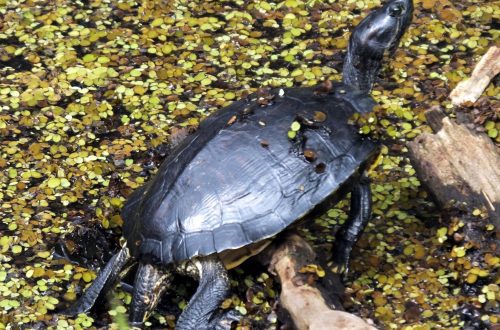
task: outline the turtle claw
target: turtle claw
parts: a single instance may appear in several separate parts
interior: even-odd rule
[[[351,249],[349,248],[339,248],[337,252],[339,253],[335,255],[333,259],[333,268],[332,266],[331,270],[333,273],[341,275],[345,278],[349,270],[349,265],[350,253]]]
[[[210,323],[208,329],[213,330],[227,330],[231,329],[233,322],[238,322],[241,320],[242,316],[240,313],[235,310],[230,310],[226,312],[224,312],[215,317],[214,318]]]
[[[332,272],[337,275],[344,281],[347,279],[347,276],[349,269],[347,261],[346,263],[339,264],[335,263],[331,269]]]
[[[68,317],[76,317],[80,312],[73,309],[73,308],[70,307],[62,310],[56,310],[55,313],[56,314],[62,315]]]
[[[343,265],[336,265],[331,268],[332,272],[336,274],[346,274],[348,270],[347,266]]]

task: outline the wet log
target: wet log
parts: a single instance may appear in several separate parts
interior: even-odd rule
[[[496,46],[492,46],[477,64],[470,78],[459,83],[451,93],[450,97],[454,105],[461,105],[467,102],[471,102],[474,103],[481,95],[490,82],[500,71],[500,47]]]
[[[488,221],[494,224],[496,228],[500,228],[500,155],[498,149],[487,135],[473,131],[464,125],[458,124],[444,114],[438,107],[427,110],[426,117],[435,134],[422,134],[408,144],[410,160],[416,171],[419,178],[432,194],[439,205],[444,209],[459,209],[470,213],[477,209],[490,215]]]
[[[269,269],[272,273],[277,275],[281,284],[280,305],[286,310],[293,321],[295,328],[299,330],[338,330],[342,329],[363,330],[371,330],[376,329],[362,319],[352,314],[339,310],[333,310],[331,301],[336,300],[333,293],[321,286],[318,282],[318,278],[303,269],[314,269],[318,262],[315,253],[308,243],[296,234],[288,234],[285,239],[275,245],[268,251],[266,259],[270,261]]]

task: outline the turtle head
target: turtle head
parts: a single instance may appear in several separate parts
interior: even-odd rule
[[[346,57],[344,62],[343,75],[343,82],[364,92],[370,92],[373,83],[379,70],[385,53],[393,54],[398,46],[400,39],[411,22],[413,10],[413,4],[412,0],[389,0],[384,6],[372,12],[360,22],[360,23],[354,30],[350,38]]]

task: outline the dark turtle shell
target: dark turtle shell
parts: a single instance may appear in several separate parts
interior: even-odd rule
[[[123,209],[124,234],[133,255],[144,260],[165,264],[241,247],[275,235],[325,202],[331,201],[333,196],[365,167],[377,150],[377,144],[359,135],[356,128],[347,124],[347,120],[355,111],[362,112],[371,111],[373,102],[369,96],[352,90],[339,82],[327,91],[311,88],[278,89],[254,94],[214,113],[202,122],[198,130],[177,147],[164,162],[152,180],[132,194]],[[294,121],[302,124],[295,138],[290,138],[288,134]]]

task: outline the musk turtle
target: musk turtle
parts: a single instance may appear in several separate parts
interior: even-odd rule
[[[191,274],[199,279],[199,287],[176,323],[178,329],[209,329],[221,327],[230,317],[216,311],[229,292],[228,269],[263,249],[271,238],[314,211],[330,206],[351,191],[351,206],[349,220],[337,234],[334,260],[337,265],[347,265],[351,249],[371,216],[371,195],[369,183],[364,173],[377,153],[377,143],[359,135],[356,128],[348,124],[348,118],[357,112],[371,112],[374,103],[369,94],[385,53],[394,51],[411,20],[413,5],[411,0],[390,0],[382,7],[370,13],[355,29],[350,39],[341,82],[327,82],[317,87],[262,90],[217,111],[201,123],[199,129],[183,141],[165,160],[154,177],[130,196],[122,211],[124,221],[123,234],[126,242],[118,253],[112,257],[80,299],[65,312],[70,315],[86,312],[93,306],[100,294],[109,290],[120,277],[120,271],[127,265],[138,263],[128,321],[133,325],[140,326],[155,306],[161,293],[170,285],[172,272],[179,271]]]

